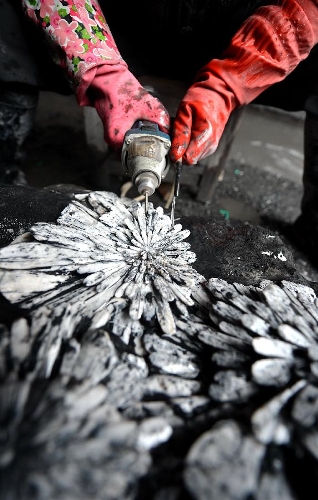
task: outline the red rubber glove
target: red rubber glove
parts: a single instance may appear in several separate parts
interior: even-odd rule
[[[237,107],[249,103],[270,86],[282,80],[295,69],[299,62],[307,57],[311,49],[318,42],[318,0],[279,0],[277,4],[259,8],[252,16],[248,18],[234,37],[221,60],[212,60],[198,72],[194,84],[190,87],[179,106],[174,123],[171,153],[172,162],[182,159],[184,164],[195,164],[200,160],[215,152],[231,112]]]
[[[120,150],[126,133],[138,119],[144,119],[157,123],[162,131],[168,133],[170,122],[170,117],[167,111],[161,102],[149,94],[141,85],[128,69],[126,64],[123,61],[117,64],[104,64],[89,70],[83,75],[78,100],[81,105],[85,105],[88,96],[95,107],[103,123],[105,140],[114,150]],[[86,98],[79,97],[83,91],[85,87]]]

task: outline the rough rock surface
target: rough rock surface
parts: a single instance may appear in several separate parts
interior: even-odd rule
[[[27,186],[12,186],[2,184],[0,188],[0,246],[6,245],[25,232],[35,223],[41,221],[50,222],[54,222],[68,203],[69,203],[74,193],[63,194],[45,189],[39,189]]]
[[[194,267],[207,278],[216,276],[231,282],[236,281],[247,284],[256,283],[264,279],[279,280],[289,275],[289,279],[304,281],[294,267],[293,256],[291,252],[277,235],[261,227],[248,224],[233,227],[226,222],[212,220],[206,217],[185,217],[181,219],[183,227],[189,228],[191,232],[188,240],[198,257]]]
[[[225,223],[208,222],[202,218],[186,218],[182,226],[191,228],[190,243],[197,256],[194,266],[207,280],[203,289],[193,289],[193,305],[182,309],[173,308],[177,329],[174,335],[163,334],[158,321],[141,321],[142,335],[138,344],[127,342],[128,317],[116,315],[116,320],[93,325],[88,321],[76,322],[80,307],[73,313],[66,303],[64,309],[15,310],[0,331],[0,495],[3,499],[60,499],[202,500],[214,498],[218,500],[310,500],[317,497],[318,435],[318,302],[314,291],[294,269],[291,255],[278,238],[267,231],[253,226],[233,227]],[[54,221],[54,202],[48,212],[22,218],[24,231],[30,229],[30,219]],[[48,367],[48,358],[55,361]]]

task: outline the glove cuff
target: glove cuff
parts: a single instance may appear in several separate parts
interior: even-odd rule
[[[127,65],[123,59],[119,61],[105,61],[104,64],[96,65],[89,68],[82,76],[79,84],[75,92],[78,104],[81,106],[95,106],[95,100],[99,97],[105,97],[106,90],[100,82],[108,78],[113,78],[117,73],[117,77],[128,70]]]
[[[315,1],[305,0],[280,1],[280,5],[261,7],[243,24],[241,28],[233,38],[231,44],[223,54],[220,60],[212,60],[197,74],[196,81],[201,80],[205,72],[209,72],[217,79],[221,79],[226,92],[232,91],[237,105],[248,104],[270,86],[282,80],[293,71],[300,61],[306,58],[318,39],[318,9]],[[307,16],[315,14],[312,20]]]

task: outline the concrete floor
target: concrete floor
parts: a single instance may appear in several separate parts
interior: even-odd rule
[[[244,115],[242,124],[237,135],[232,148],[231,157],[237,160],[244,159],[245,162],[261,169],[274,175],[278,174],[297,183],[302,183],[303,156],[303,131],[304,113],[286,113],[274,109],[251,105],[247,107]]]

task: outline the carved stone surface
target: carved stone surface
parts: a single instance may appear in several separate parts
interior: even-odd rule
[[[111,193],[94,192],[77,197],[87,203],[88,207],[76,200],[64,209],[56,224],[38,223],[30,229],[32,241],[16,243],[3,249],[0,254],[0,267],[1,291],[5,298],[30,310],[45,305],[55,311],[67,304],[73,314],[76,309],[78,323],[85,318],[96,326],[105,324],[111,319],[121,331],[124,342],[128,343],[131,337],[138,336],[142,329],[138,320],[150,321],[156,316],[163,333],[175,333],[175,324],[169,303],[173,303],[182,312],[192,305],[191,289],[203,279],[190,265],[195,259],[194,253],[189,250],[190,244],[183,241],[189,234],[179,223],[172,228],[170,218],[164,214],[161,207],[154,209],[151,204],[147,216],[142,205],[129,199],[124,200]]]
[[[229,500],[305,500],[317,498],[318,430],[318,303],[313,287],[287,279],[274,282],[256,270],[253,285],[217,278],[206,281],[193,267],[195,257],[184,240],[188,234],[179,225],[172,229],[169,219],[159,209],[149,211],[151,236],[145,233],[144,214],[139,205],[109,194],[92,193],[80,196],[63,211],[57,223],[35,224],[27,236],[0,251],[0,291],[10,300],[16,303],[22,316],[0,332],[0,499],[78,499]]]
[[[259,226],[247,224],[241,224],[234,227],[227,223],[210,218],[193,217],[181,217],[183,227],[191,230],[188,240],[196,254],[197,258],[194,266],[198,272],[208,278],[217,276],[230,282],[234,281],[249,284],[259,282],[264,279],[279,280],[288,277],[298,282],[303,280],[295,268],[291,250],[284,244],[279,236]]]

